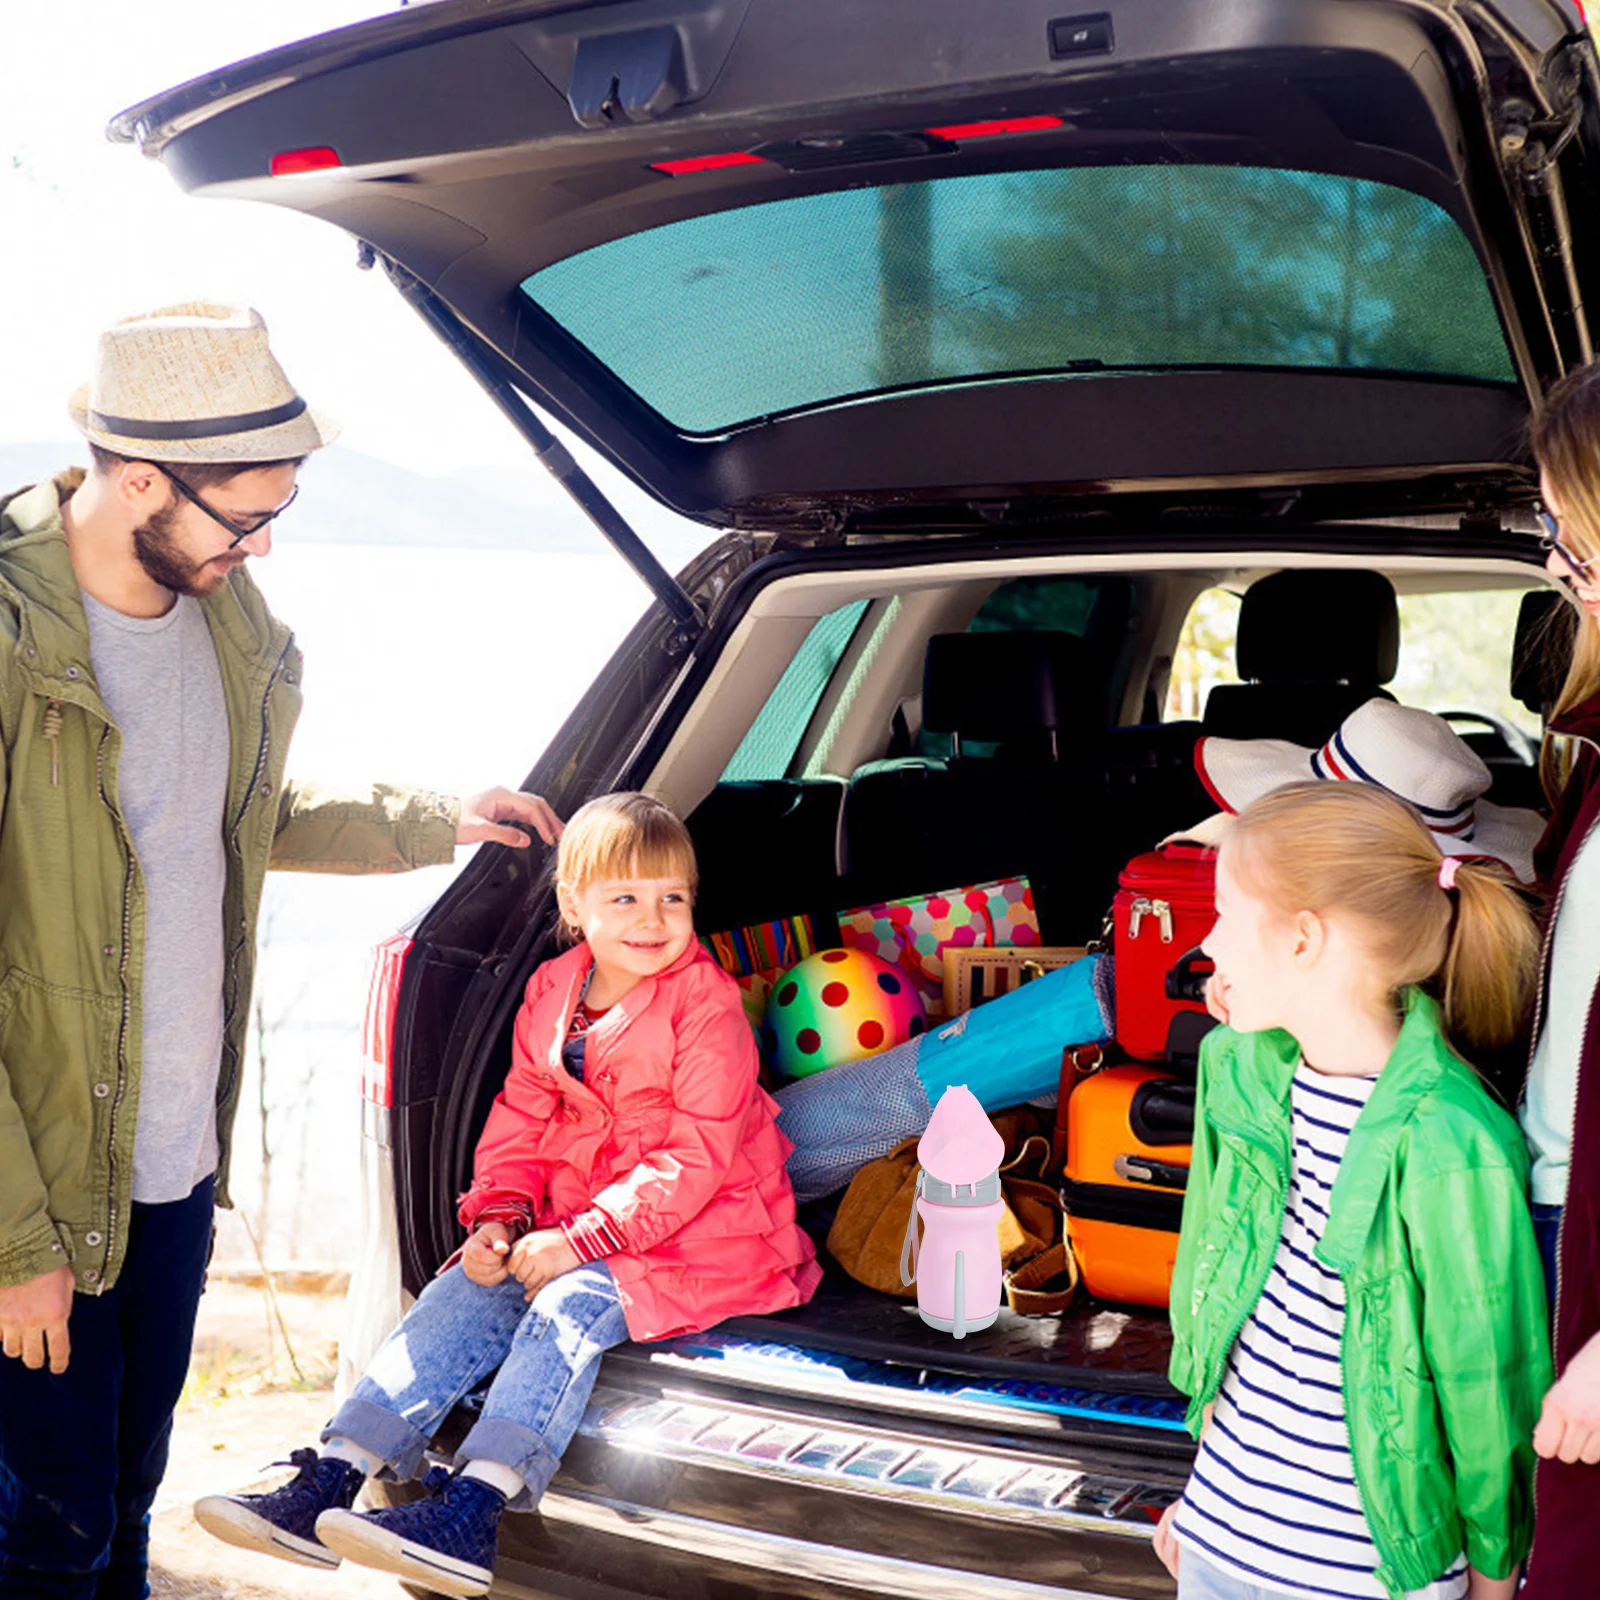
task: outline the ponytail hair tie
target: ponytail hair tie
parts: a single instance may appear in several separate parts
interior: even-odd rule
[[[1438,884],[1447,894],[1455,888],[1456,877],[1462,858],[1453,855],[1448,855],[1442,860],[1438,875]]]

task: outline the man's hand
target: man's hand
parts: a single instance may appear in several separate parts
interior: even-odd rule
[[[70,1351],[68,1324],[75,1284],[71,1268],[65,1265],[16,1286],[0,1288],[0,1336],[5,1357],[18,1358],[31,1370],[45,1367],[47,1356],[51,1373],[60,1374],[67,1369]]]
[[[492,1287],[503,1281],[508,1275],[507,1259],[511,1249],[509,1229],[499,1221],[484,1224],[474,1232],[463,1248],[461,1259],[463,1270],[469,1281],[479,1286]]]
[[[508,1269],[526,1289],[525,1299],[531,1301],[540,1288],[556,1277],[579,1266],[580,1259],[559,1229],[543,1229],[526,1234],[512,1249]]]
[[[1600,1462],[1600,1334],[1596,1335],[1581,1349],[1545,1396],[1541,1414],[1533,1435],[1533,1447],[1542,1458],[1593,1465]]]
[[[1179,1574],[1180,1547],[1170,1527],[1181,1503],[1181,1499],[1170,1504],[1162,1514],[1154,1535],[1154,1551],[1171,1576],[1176,1580]]]
[[[544,799],[537,795],[498,787],[464,799],[461,803],[456,838],[458,846],[488,841],[525,849],[531,842],[525,832],[510,823],[521,822],[534,829],[547,845],[554,845],[560,838],[564,825]]]

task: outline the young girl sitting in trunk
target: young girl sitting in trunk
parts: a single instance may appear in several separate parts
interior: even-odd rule
[[[197,1520],[225,1541],[328,1569],[345,1556],[453,1595],[476,1595],[489,1587],[502,1512],[538,1503],[581,1417],[604,1351],[626,1339],[655,1340],[702,1329],[730,1315],[768,1312],[805,1302],[821,1277],[809,1238],[798,1228],[784,1162],[791,1147],[775,1129],[773,1104],[757,1084],[757,1053],[737,987],[694,939],[691,909],[697,872],[684,825],[658,800],[624,792],[590,802],[573,817],[560,840],[556,872],[560,913],[577,946],[534,971],[516,1022],[511,1070],[477,1147],[474,1180],[459,1208],[470,1238],[413,1306],[322,1434],[322,1450],[294,1450],[295,1479],[269,1495],[209,1496],[195,1505]],[[349,1508],[366,1476],[414,1477],[434,1431],[462,1399],[493,1374],[480,1415],[455,1454],[455,1473],[437,1467],[423,1479],[426,1498],[398,1508],[359,1514]]]
[[[1203,946],[1216,963],[1212,1007],[1225,1022],[1203,1046],[1193,1159],[1171,1301],[1174,1383],[1188,1393],[1201,1446],[1187,1488],[1159,1526],[1156,1549],[1178,1577],[1180,1600],[1288,1596],[1499,1600],[1512,1594],[1531,1539],[1532,1433],[1550,1371],[1544,1280],[1526,1201],[1528,1158],[1517,1126],[1453,1049],[1504,1043],[1522,1019],[1536,953],[1531,918],[1500,868],[1442,852],[1416,812],[1366,783],[1291,783],[1247,807],[1225,833],[1217,870],[1217,923]]]

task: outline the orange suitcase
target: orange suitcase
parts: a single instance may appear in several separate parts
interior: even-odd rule
[[[1076,1085],[1067,1105],[1067,1150],[1061,1190],[1067,1232],[1087,1291],[1098,1298],[1154,1306],[1167,1306],[1191,1152],[1195,1088],[1154,1067],[1129,1064],[1104,1069]]]

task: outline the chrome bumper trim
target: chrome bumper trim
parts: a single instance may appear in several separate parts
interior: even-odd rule
[[[658,1510],[582,1491],[552,1487],[539,1504],[542,1517],[591,1532],[626,1538],[703,1559],[904,1600],[1106,1600],[1105,1596],[846,1549]]]
[[[932,1440],[885,1429],[825,1422],[667,1393],[658,1399],[634,1397],[598,1389],[579,1429],[584,1438],[617,1450],[834,1493],[883,1498],[929,1510],[1071,1532],[1149,1541],[1159,1512],[1180,1492],[1181,1483],[1096,1473],[1053,1458]]]

